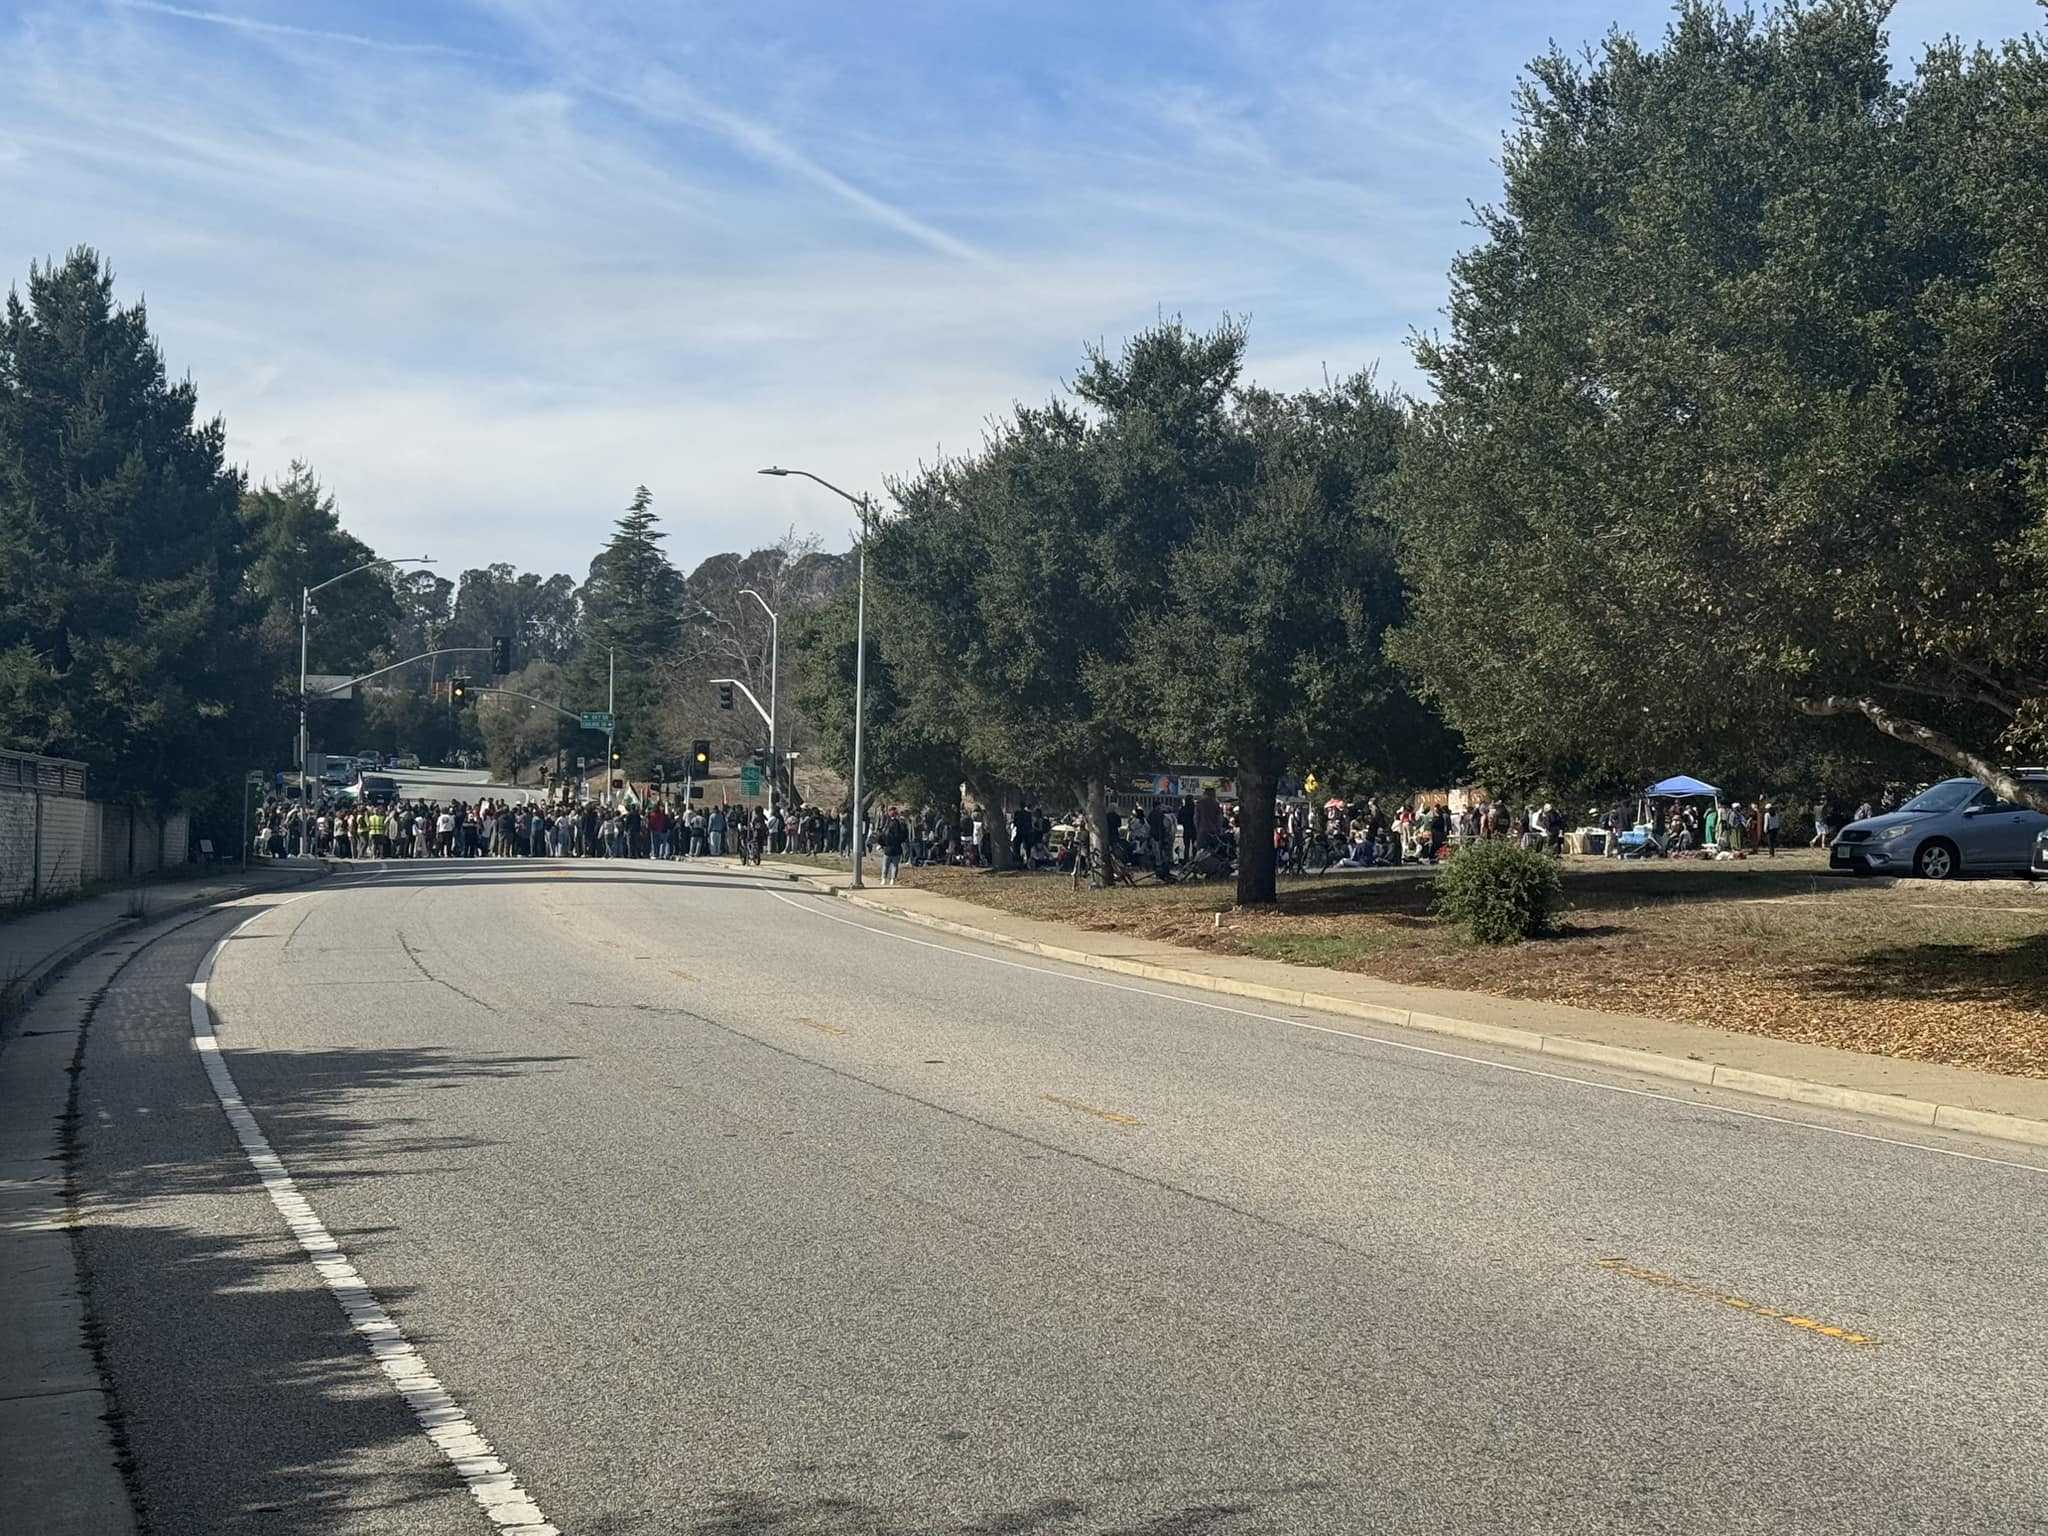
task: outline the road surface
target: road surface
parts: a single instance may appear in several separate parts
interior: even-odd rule
[[[371,1358],[256,1176],[195,1050],[189,984],[221,939],[207,989],[223,1064],[314,1219],[507,1470],[519,1513],[571,1533],[2015,1532],[2048,1528],[2048,1160],[2019,1149],[1546,1065],[1286,1009],[1235,1004],[979,950],[772,881],[681,865],[476,861],[341,878],[198,921],[139,953],[101,1000],[79,1077],[84,1256],[138,1490],[156,1532],[486,1532],[496,1527]]]
[[[408,801],[421,800],[445,802],[457,799],[473,804],[485,798],[517,804],[540,798],[544,792],[537,787],[509,785],[493,782],[488,771],[424,767],[416,769],[381,769],[375,771],[396,781],[402,798]]]

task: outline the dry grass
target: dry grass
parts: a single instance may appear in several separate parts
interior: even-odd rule
[[[1205,949],[1354,971],[1393,981],[1579,1005],[2024,1076],[2048,1078],[2048,885],[2008,879],[1956,882],[1858,881],[1828,874],[1816,853],[1734,863],[1630,863],[1567,861],[1567,918],[1556,937],[1503,948],[1476,947],[1431,915],[1428,877],[1400,872],[1284,882],[1277,910],[1235,912],[1228,884],[1075,893],[1064,877],[991,875],[956,869],[905,870],[903,881],[1003,910]]]

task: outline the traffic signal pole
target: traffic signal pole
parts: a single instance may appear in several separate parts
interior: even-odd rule
[[[615,758],[614,741],[616,722],[614,710],[615,696],[615,651],[608,646],[607,717],[609,722],[607,730],[606,775],[606,799],[608,804],[611,800],[613,763]]]

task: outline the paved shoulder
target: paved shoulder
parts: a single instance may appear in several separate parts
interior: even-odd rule
[[[136,1489],[152,1532],[475,1532],[479,1515],[374,1364],[270,1203],[228,1127],[192,1045],[188,987],[203,952],[249,913],[231,908],[162,940],[137,955],[97,1000],[79,1093],[81,1246],[105,1364],[125,1421]]]

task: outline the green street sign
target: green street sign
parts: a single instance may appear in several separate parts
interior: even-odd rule
[[[740,774],[740,781],[742,793],[750,796],[759,793],[761,788],[761,770],[757,765],[749,763],[742,766]]]
[[[580,728],[600,732],[611,732],[615,723],[612,713],[600,711],[585,711],[580,716]]]

